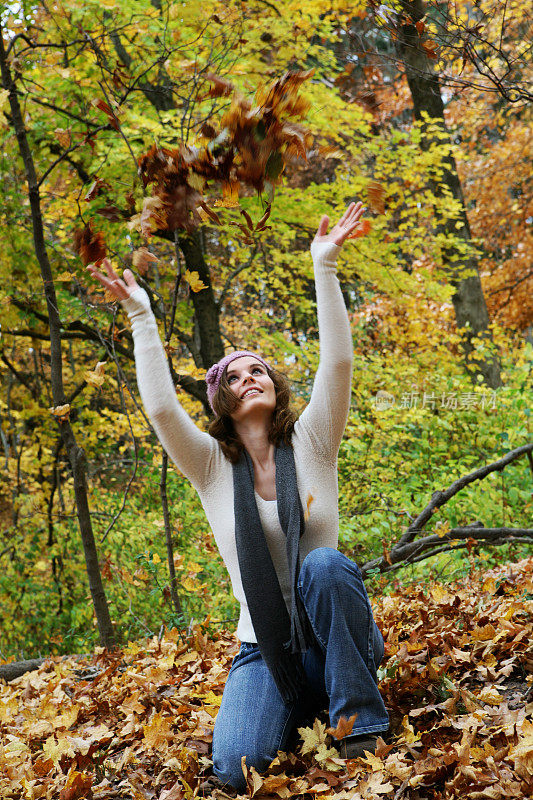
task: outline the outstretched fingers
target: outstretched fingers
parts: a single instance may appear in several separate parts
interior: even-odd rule
[[[129,295],[128,287],[136,283],[132,273],[128,270],[130,274],[127,281],[127,285],[120,279],[113,269],[110,261],[107,258],[102,261],[108,276],[105,275],[92,264],[88,265],[87,268],[93,278],[97,279],[105,289],[109,291],[118,299],[126,299]]]

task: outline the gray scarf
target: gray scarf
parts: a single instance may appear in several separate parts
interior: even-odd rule
[[[282,443],[275,452],[277,507],[280,524],[286,536],[287,559],[291,581],[291,607],[289,615],[262,528],[255,496],[253,463],[248,453],[244,449],[238,462],[233,465],[234,507],[237,552],[243,588],[261,653],[285,702],[294,702],[306,681],[301,656],[313,640],[313,633],[304,607],[297,590],[299,567],[299,543],[305,527],[303,510],[298,492],[293,448]]]

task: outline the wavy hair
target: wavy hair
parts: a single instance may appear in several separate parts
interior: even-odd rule
[[[232,391],[224,369],[219,386],[213,398],[213,407],[217,415],[208,427],[209,434],[219,442],[225,456],[233,464],[238,461],[243,450],[244,446],[235,430],[231,415],[242,401]],[[276,395],[276,403],[267,440],[277,446],[282,442],[290,445],[291,437],[297,417],[290,405],[291,395],[290,384],[285,374],[277,370],[267,368],[267,372],[274,384]]]

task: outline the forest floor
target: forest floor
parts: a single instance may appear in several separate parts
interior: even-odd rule
[[[354,800],[370,798],[424,800],[530,798],[533,779],[533,564],[533,557],[483,573],[477,572],[454,584],[413,585],[371,602],[387,646],[380,672],[380,688],[391,717],[391,728],[373,756],[346,761],[340,758],[326,720],[318,718],[312,728],[302,729],[294,753],[280,753],[264,775],[247,768],[248,796],[278,798],[294,796]],[[0,796],[6,800],[127,798],[131,800],[191,800],[195,798],[235,798],[235,793],[212,778],[211,745],[213,726],[231,661],[237,650],[237,642],[229,632],[214,638],[199,625],[185,638],[175,630],[145,642],[132,643],[113,655],[99,648],[91,659],[49,659],[40,668],[9,683],[0,682]]]

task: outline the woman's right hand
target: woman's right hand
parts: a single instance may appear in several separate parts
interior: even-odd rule
[[[98,270],[94,264],[89,264],[86,268],[94,279],[95,277],[107,291],[108,290],[118,301],[128,299],[136,289],[140,288],[131,270],[129,269],[124,270],[123,274],[124,280],[120,279],[113,269],[110,260],[106,258],[102,262],[107,274],[107,276]]]

